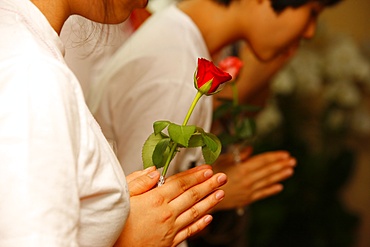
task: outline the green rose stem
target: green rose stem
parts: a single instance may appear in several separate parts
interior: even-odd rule
[[[238,100],[238,91],[237,86],[235,81],[233,81],[231,85],[232,86],[233,98],[233,106],[236,107],[237,107],[239,103]],[[241,162],[240,155],[240,146],[233,146],[232,148],[232,152],[234,159],[235,164],[239,164]],[[245,212],[244,207],[239,207],[236,209],[236,213],[240,216],[244,215]],[[236,123],[236,116],[233,117],[234,123],[234,127]]]
[[[203,95],[204,94],[198,91],[191,105],[183,122],[182,125],[183,126],[187,125],[187,124],[194,109],[196,105],[199,100]],[[163,169],[162,174],[163,180],[165,176],[166,175],[171,158],[177,147],[177,143],[175,143],[172,147],[169,154]]]
[[[238,99],[238,91],[237,86],[235,81],[233,81],[231,85],[232,86],[233,98],[233,106],[235,107],[239,104]]]

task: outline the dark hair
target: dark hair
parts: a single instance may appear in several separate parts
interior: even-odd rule
[[[315,1],[320,3],[324,5],[325,6],[331,6],[343,0],[269,0],[271,1],[271,5],[276,12],[279,12],[283,10],[288,7],[291,7],[296,8],[301,6],[311,1]],[[232,0],[214,0],[217,2],[223,5],[229,5]]]
[[[103,23],[99,23],[91,21],[87,23],[85,22],[79,26],[83,27],[79,30],[83,36],[81,39],[82,43],[76,45],[81,46],[85,46],[85,52],[82,56],[82,58],[86,58],[92,55],[96,51],[108,44],[109,33],[110,34],[112,30],[111,25],[105,24],[111,15],[114,15],[114,11],[111,4],[112,0],[102,0],[104,8],[104,16]]]
[[[307,3],[312,1],[317,2],[325,6],[330,6],[335,4],[341,1],[342,0],[270,0],[272,6],[275,11],[279,12],[283,10],[288,7],[291,7],[296,8],[301,6]]]

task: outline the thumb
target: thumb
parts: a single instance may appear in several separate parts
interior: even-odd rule
[[[135,175],[135,178],[126,180],[128,181],[128,186],[130,194],[130,196],[136,196],[146,192],[154,187],[157,183],[159,179],[160,175],[160,174],[157,170],[151,171],[151,169],[149,170],[139,171],[143,174],[137,174],[140,172],[136,172],[132,174]]]
[[[240,153],[240,158],[243,162],[244,161],[251,157],[251,156],[253,152],[253,148],[252,146],[248,146],[244,148],[243,148]]]

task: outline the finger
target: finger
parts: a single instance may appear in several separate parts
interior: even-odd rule
[[[253,190],[257,190],[271,185],[282,181],[292,176],[294,172],[292,168],[286,168],[262,178],[263,179],[260,179],[253,184]]]
[[[292,169],[296,166],[296,162],[295,158],[289,158],[287,159],[270,162],[267,163],[262,161],[260,162],[255,162],[251,163],[249,168],[250,168],[249,172],[250,174],[251,180],[256,181],[263,179],[272,175],[284,169]]]
[[[193,223],[189,226],[178,232],[174,239],[172,247],[179,245],[182,242],[186,240],[188,238],[195,235],[203,230],[212,222],[213,218],[211,215],[205,215],[200,219]]]
[[[145,173],[137,177],[129,182],[128,185],[130,196],[134,196],[139,195],[153,188],[157,183],[159,179],[160,175],[160,173],[156,170],[155,170],[148,173]]]
[[[236,163],[242,163],[248,159],[249,159],[253,152],[253,148],[250,146],[248,146],[239,151],[234,152],[230,152],[232,151],[225,153],[221,154],[213,165],[213,167],[217,167],[217,169],[220,165],[220,170],[227,165],[233,165]],[[236,159],[240,161],[236,162]]]
[[[161,186],[155,189],[159,190],[167,203],[171,201],[192,187],[196,185],[200,184],[209,179],[213,176],[213,171],[210,169],[199,169],[194,172],[184,172],[181,174],[175,176],[175,178],[168,180]],[[209,194],[212,191],[208,191]]]
[[[251,200],[250,203],[252,203],[259,200],[275,195],[279,193],[283,190],[283,185],[279,184],[274,184],[270,186],[256,191],[251,195],[250,200]]]
[[[272,152],[267,152],[253,156],[247,161],[253,162],[256,167],[259,167],[266,164],[276,162],[282,160],[286,160],[290,158],[291,158],[289,152],[285,151],[274,151]]]
[[[272,163],[276,163],[276,162],[289,160],[291,158],[288,152],[282,151],[283,152],[277,151],[279,152],[267,152],[253,156],[248,159],[242,159],[242,162],[239,164],[242,165],[247,169],[246,172],[251,173],[259,169],[265,169],[267,165],[272,165]]]
[[[169,182],[173,180],[179,179],[181,177],[186,176],[190,174],[194,173],[201,170],[207,169],[211,169],[213,168],[209,165],[204,164],[184,171],[171,176],[165,179],[167,180],[164,181]]]
[[[195,186],[186,191],[170,202],[169,204],[179,215],[190,208],[199,201],[204,198],[211,193],[221,186],[225,184],[227,180],[227,176],[222,173],[218,173],[220,174],[216,174],[209,179]],[[213,205],[209,204],[211,206]],[[207,210],[210,208],[206,209]]]
[[[240,157],[241,161],[244,161],[251,157],[251,156],[253,152],[253,148],[252,146],[248,146],[246,147],[240,151]]]
[[[154,171],[156,169],[155,166],[151,166],[151,167],[144,169],[145,170],[136,171],[126,176],[126,179],[127,183],[130,183],[131,181],[144,174],[148,174],[150,172]]]
[[[225,192],[222,190],[217,190],[189,208],[180,215],[177,218],[175,223],[177,228],[178,226],[180,230],[181,229],[186,226],[191,224],[211,211],[217,204],[223,200],[225,196]]]

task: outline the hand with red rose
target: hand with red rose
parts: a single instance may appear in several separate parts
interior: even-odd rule
[[[213,207],[223,199],[224,195],[224,191],[216,189],[226,183],[226,175],[221,173],[213,175],[211,167],[207,165],[203,165],[172,176],[166,179],[166,183],[159,187],[152,189],[158,181],[160,174],[152,167],[142,171],[135,172],[127,177],[130,193],[130,198],[131,210],[122,233],[115,246],[159,246],[157,247],[177,246],[180,242],[204,229],[212,220],[212,216],[207,214]],[[147,232],[146,229],[152,229]]]
[[[222,188],[225,192],[225,199],[214,208],[215,211],[239,208],[246,206],[256,201],[276,194],[282,191],[283,185],[280,183],[293,175],[296,160],[285,151],[278,151],[268,152],[253,156],[251,157],[252,149],[249,147],[240,153],[240,157],[241,161],[236,165],[232,154],[222,154],[213,166],[215,172],[222,172],[226,174],[228,178],[228,182]]]
[[[196,104],[202,95],[210,95],[218,92],[220,84],[230,80],[231,76],[217,68],[210,62],[204,59],[199,59],[194,81],[194,85],[198,91],[181,126],[167,121],[156,121],[153,126],[154,131],[145,143],[142,151],[145,170],[133,173],[127,177],[130,193],[130,201],[131,207],[130,214],[120,237],[117,241],[116,246],[163,246],[176,246],[181,242],[204,229],[210,222],[212,217],[206,213],[210,211],[224,198],[224,192],[217,189],[226,183],[227,176],[221,173],[213,175],[213,172],[208,165],[200,166],[172,176],[166,179],[166,183],[160,178],[164,178],[169,164],[179,148],[196,147],[202,147],[204,159],[213,162],[219,155],[221,148],[217,137],[196,126],[187,126],[187,123]],[[165,167],[161,177],[155,168]],[[167,128],[167,134],[161,131]],[[144,229],[151,229],[150,233]],[[158,183],[158,187],[153,187]]]

